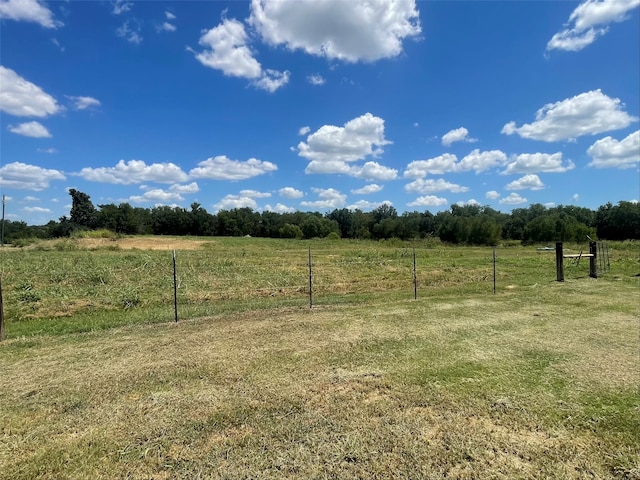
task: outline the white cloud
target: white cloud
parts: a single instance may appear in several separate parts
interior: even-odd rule
[[[521,190],[525,189],[536,190],[540,190],[545,188],[545,186],[537,175],[533,174],[529,174],[524,176],[519,179],[509,183],[505,188],[508,190]]]
[[[0,0],[0,19],[8,19],[16,21],[24,21],[37,23],[46,28],[56,28],[62,26],[62,22],[54,20],[52,11],[44,5],[45,4],[37,0]]]
[[[42,207],[24,207],[22,210],[28,213],[49,213],[53,212],[50,209]]]
[[[507,160],[507,156],[501,150],[482,151],[475,149],[461,160],[456,166],[456,172],[474,171],[477,174],[498,166],[502,166]]]
[[[578,195],[580,194],[576,194],[572,195],[572,200],[577,202],[578,201],[580,196]]]
[[[549,41],[547,45],[547,50],[579,51],[592,43],[600,36],[607,34],[609,23],[621,22],[629,18],[627,13],[640,5],[640,0],[585,0],[570,15],[566,28],[555,34]]]
[[[42,153],[53,154],[57,153],[57,150],[54,148],[49,148],[45,149],[39,148],[38,147],[37,152]]]
[[[347,209],[352,210],[360,210],[364,212],[373,210],[383,205],[388,205],[392,206],[391,202],[387,200],[380,202],[372,202],[364,200],[360,200],[346,207]]]
[[[589,147],[587,152],[593,159],[587,166],[598,168],[614,168],[623,169],[637,167],[640,162],[640,130],[632,133],[622,140],[618,141],[609,136],[599,140]]]
[[[482,204],[473,198],[466,201],[460,201],[456,202],[456,205],[463,206],[479,206]]]
[[[28,190],[39,191],[43,190],[49,187],[51,181],[58,180],[67,180],[63,173],[57,170],[44,168],[19,162],[14,162],[0,167],[0,183],[6,188],[24,189]]]
[[[277,166],[273,163],[252,158],[244,162],[230,159],[223,155],[210,158],[206,160],[199,162],[197,167],[191,170],[189,174],[196,178],[203,178],[219,180],[243,180],[277,170]]]
[[[142,44],[143,38],[140,34],[140,25],[132,25],[133,22],[127,20],[124,24],[115,31],[117,36],[126,40],[130,43],[137,44]]]
[[[319,200],[313,201],[307,201],[301,202],[301,206],[320,209],[332,209],[344,207],[347,196],[332,188],[326,189],[316,188],[312,188],[312,191],[318,195]]]
[[[294,199],[301,198],[305,195],[304,194],[303,192],[292,187],[282,187],[278,192],[279,195],[284,198]]]
[[[318,74],[313,74],[315,75],[311,75],[307,76],[307,80],[310,84],[318,86],[323,85],[324,85],[326,81],[322,76]]]
[[[495,167],[502,166],[507,161],[507,156],[501,150],[482,151],[475,149],[459,161],[455,155],[447,153],[431,159],[414,161],[408,164],[407,168],[404,173],[404,178],[422,178],[430,174],[460,173],[461,172],[473,171],[478,174]]]
[[[256,80],[252,83],[255,87],[272,93],[274,92],[288,83],[290,75],[289,71],[280,72],[280,71],[269,69],[263,71],[260,79]]]
[[[323,0],[306,1],[288,0],[252,0],[249,23],[255,28],[265,42],[274,45],[284,45],[291,50],[300,49],[312,55],[351,62],[363,61],[370,62],[383,58],[395,57],[402,53],[402,41],[406,38],[419,36],[421,32],[419,13],[413,0],[392,2],[375,0],[345,1]]]
[[[116,15],[119,15],[126,12],[130,11],[134,3],[128,0],[115,0],[111,2],[113,7],[112,13]]]
[[[58,113],[62,110],[53,97],[45,92],[39,87],[20,76],[14,71],[0,65],[0,84],[2,87],[0,90],[0,110],[6,113],[17,116],[36,117],[41,118]]]
[[[348,122],[342,127],[331,125],[325,125],[307,137],[307,141],[298,143],[298,155],[311,161],[306,168],[305,172],[309,174],[320,173],[335,173],[373,180],[390,180],[397,177],[397,170],[383,166],[376,162],[367,162],[362,166],[350,166],[347,162],[354,162],[362,160],[369,156],[376,157],[383,153],[382,146],[392,143],[384,138],[384,120],[367,113]]]
[[[362,167],[352,166],[349,170],[351,176],[367,180],[388,181],[397,178],[398,174],[397,170],[382,165],[377,162],[370,161],[365,163]]]
[[[383,188],[384,187],[377,184],[369,184],[359,189],[351,190],[351,193],[361,195],[365,195],[380,192]]]
[[[38,197],[30,196],[26,196],[22,199],[25,201],[29,201],[31,202],[35,201],[39,201],[39,199]]]
[[[451,183],[441,178],[436,180],[432,179],[417,179],[404,186],[405,191],[419,193],[431,193],[445,191],[449,191],[453,193],[460,193],[468,191],[468,187],[466,187]]]
[[[270,69],[263,70],[261,64],[254,58],[253,53],[247,44],[249,39],[243,23],[235,19],[228,19],[224,18],[221,24],[209,30],[200,37],[199,44],[206,49],[199,53],[194,52],[196,59],[206,66],[214,69],[221,70],[225,75],[249,79],[255,87],[272,92],[287,84],[290,76],[289,71],[281,72]]]
[[[271,197],[271,193],[267,192],[261,192],[254,190],[242,190],[238,193],[242,196],[243,196],[251,198],[267,198]]]
[[[407,203],[408,206],[415,207],[434,207],[441,206],[449,204],[448,203],[447,199],[431,195],[422,196],[411,202]]]
[[[296,211],[296,209],[292,207],[290,207],[280,203],[277,203],[275,206],[267,205],[262,210],[266,211],[278,213],[292,213]]]
[[[495,200],[499,198],[500,196],[500,194],[496,191],[488,191],[485,195],[486,198],[491,200]]]
[[[308,126],[304,126],[299,129],[298,135],[303,136],[307,134],[311,131],[311,128]]]
[[[158,183],[168,183],[183,182],[188,179],[187,174],[178,166],[172,163],[156,163],[148,165],[143,160],[132,160],[128,161],[120,160],[115,167],[101,167],[97,168],[87,167],[84,168],[77,174],[86,180],[104,183],[119,184],[125,185],[151,181]]]
[[[246,196],[238,195],[226,195],[222,200],[213,206],[215,212],[222,210],[230,210],[242,208],[250,208],[254,210],[258,210],[258,205],[254,199]]]
[[[101,102],[93,97],[83,96],[68,96],[67,94],[67,98],[73,102],[73,108],[76,110],[84,110],[92,108],[101,106]]]
[[[12,132],[21,135],[34,138],[51,138],[52,135],[50,133],[43,125],[36,121],[22,123],[16,126],[11,125],[7,128]]]
[[[636,119],[623,111],[624,104],[618,99],[611,98],[604,94],[599,89],[580,94],[570,98],[554,103],[546,104],[536,112],[536,120],[532,123],[517,127],[514,121],[507,123],[503,128],[501,133],[509,135],[516,133],[521,137],[549,142],[571,140],[584,135],[592,135],[612,130],[625,128]]]
[[[167,20],[175,20],[177,18],[176,15],[168,11],[165,11],[165,15]]]
[[[181,194],[191,194],[199,192],[199,185],[195,182],[191,182],[193,183],[183,185],[177,184],[172,185],[169,187],[169,191]]]
[[[499,203],[501,205],[517,205],[525,203],[527,203],[527,199],[514,192],[515,193],[512,193],[508,196],[500,200]]]
[[[445,154],[426,160],[417,160],[409,163],[404,173],[404,178],[422,178],[430,174],[443,174],[455,171],[455,167],[457,163],[457,157],[453,154],[445,153]]]
[[[131,196],[129,199],[130,201],[135,203],[158,202],[165,204],[170,202],[174,202],[183,201],[184,199],[180,194],[180,193],[162,190],[163,189],[154,189],[145,192],[142,196]]]
[[[174,32],[178,29],[177,28],[176,26],[168,22],[163,23],[157,27],[157,31],[160,32]]]
[[[443,146],[450,146],[452,143],[464,141],[465,142],[472,143],[477,141],[477,139],[468,137],[468,131],[465,127],[460,127],[460,128],[452,130],[443,135],[441,141]]]
[[[570,160],[564,165],[561,151],[553,154],[542,153],[522,154],[511,157],[511,161],[502,173],[507,174],[534,173],[542,172],[547,173],[561,173],[575,169],[575,164]]]

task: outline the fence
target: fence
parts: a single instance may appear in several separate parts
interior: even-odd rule
[[[119,317],[118,324],[138,321],[167,321],[206,315],[241,308],[288,306],[303,307],[384,299],[411,299],[451,295],[492,294],[500,288],[511,289],[553,279],[553,266],[548,254],[519,248],[493,249],[489,247],[397,246],[389,242],[271,242],[252,239],[245,244],[208,241],[196,250],[158,251],[112,249],[56,251],[2,251],[2,287],[5,291],[4,308],[9,331],[31,320],[65,323],[80,317],[90,322],[107,322],[106,317]]]

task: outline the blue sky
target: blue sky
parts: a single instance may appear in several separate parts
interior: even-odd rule
[[[78,1],[0,0],[0,187],[6,198],[6,218],[38,225],[70,213],[69,187],[88,193],[95,205],[127,202],[134,206],[176,205],[188,208],[196,201],[210,212],[246,206],[258,211],[330,211],[336,208],[358,208],[367,212],[385,202],[401,211],[444,211],[454,203],[487,205],[504,212],[533,204],[582,206],[594,209],[607,202],[638,201],[640,194],[640,41],[639,0],[609,0],[578,2],[426,2],[379,0],[127,1]]]

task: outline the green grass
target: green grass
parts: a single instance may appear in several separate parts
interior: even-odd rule
[[[511,479],[582,478],[640,479],[640,413],[638,395],[638,244],[612,244],[610,273],[596,280],[588,278],[587,263],[566,274],[566,283],[555,282],[554,255],[520,247],[498,248],[498,292],[493,295],[492,249],[417,245],[420,293],[413,301],[412,277],[413,245],[396,246],[365,242],[293,242],[214,238],[198,250],[178,251],[181,278],[182,321],[173,324],[171,283],[161,278],[172,270],[169,251],[93,250],[3,252],[3,287],[8,284],[9,312],[17,312],[10,302],[39,303],[33,316],[8,317],[9,339],[0,344],[0,479],[163,478],[507,478]],[[309,310],[307,291],[269,296],[255,290],[269,276],[273,288],[305,286],[308,245],[318,269],[316,306]],[[57,284],[71,301],[73,292],[94,292],[94,305],[65,316],[38,317],[38,312],[60,308],[49,297]],[[118,300],[132,286],[119,284],[124,279],[134,280],[139,302],[131,307],[103,304],[106,285]],[[74,275],[43,281],[72,267]],[[44,265],[42,276],[29,274],[35,265]],[[236,282],[248,281],[252,287],[241,288]]]

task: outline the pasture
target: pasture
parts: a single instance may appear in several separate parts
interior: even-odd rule
[[[0,251],[7,337],[0,345],[0,479],[141,478],[509,478],[640,478],[638,275],[640,271],[637,243],[611,243],[611,273],[590,280],[586,263],[568,267],[564,284],[555,282],[554,254],[520,246],[498,247],[494,295],[492,248],[442,246],[438,241],[421,243],[228,239],[127,238],[118,240],[48,242],[22,250],[6,248]],[[177,250],[180,322],[173,322],[172,248]],[[312,253],[314,308],[308,308],[308,247]],[[414,301],[412,249],[416,248],[418,296]]]

